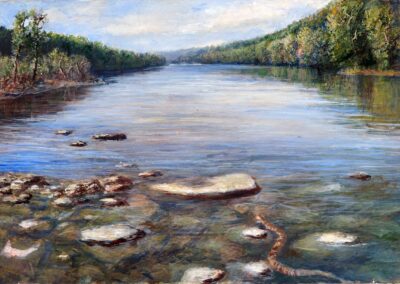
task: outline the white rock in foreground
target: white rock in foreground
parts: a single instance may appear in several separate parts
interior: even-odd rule
[[[19,223],[19,226],[23,228],[24,229],[28,229],[39,226],[40,225],[44,222],[40,221],[38,221],[34,219],[26,219],[28,220],[24,220]]]
[[[323,233],[319,236],[317,240],[320,242],[328,244],[337,245],[341,245],[354,243],[357,239],[357,236],[340,232],[326,232],[328,233]]]
[[[253,194],[257,193],[260,189],[255,180],[250,175],[241,173],[231,174],[206,178],[183,179],[172,183],[166,183],[150,185],[150,189],[170,194],[179,195],[194,198],[220,198],[236,196]]]
[[[31,247],[27,249],[17,249],[12,247],[11,245],[11,241],[9,239],[1,252],[1,255],[10,258],[14,258],[23,259],[27,257],[34,252],[39,249],[40,245],[39,243],[38,243]]]
[[[214,269],[206,267],[197,267],[195,268],[191,268],[185,271],[183,276],[181,279],[180,283],[185,284],[208,283],[212,283],[217,281],[221,279],[225,276],[225,272],[221,270],[217,269]]]
[[[256,227],[251,227],[253,228],[249,228],[242,231],[242,235],[246,237],[251,238],[259,239],[267,237],[267,231]]]
[[[248,263],[243,266],[243,271],[248,274],[255,277],[260,276],[272,276],[273,271],[269,265],[264,261],[260,261],[258,262],[254,262]]]
[[[90,245],[97,244],[107,246],[115,245],[127,241],[134,240],[143,236],[146,234],[142,231],[125,224],[115,224],[109,225],[101,226],[83,230],[81,234],[80,240],[89,244]]]

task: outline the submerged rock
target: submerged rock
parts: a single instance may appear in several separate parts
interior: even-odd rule
[[[81,232],[80,240],[90,245],[99,244],[99,245],[108,246],[116,245],[120,243],[137,239],[142,237],[146,234],[142,230],[136,229],[128,225],[124,224],[115,224],[111,225],[107,225],[86,229]]]
[[[118,175],[117,176],[113,176],[105,178],[101,180],[101,184],[106,192],[116,192],[125,190],[130,189],[130,188],[133,184],[133,180],[129,178],[124,176]]]
[[[255,180],[249,175],[241,173],[235,173],[221,176],[202,178],[188,179],[178,180],[178,182],[157,184],[150,185],[150,189],[170,194],[179,195],[191,198],[223,198],[247,195],[258,193],[260,189]]]
[[[203,284],[204,283],[213,283],[220,280],[225,276],[225,272],[222,270],[209,268],[207,267],[197,267],[195,268],[191,268],[185,271],[183,277],[182,277],[180,282],[183,283],[190,283],[194,284],[199,283]]]
[[[105,206],[113,207],[116,206],[120,206],[127,205],[127,202],[125,200],[113,198],[104,198],[99,201]]]
[[[154,171],[149,171],[143,172],[138,174],[138,176],[142,178],[157,177],[161,176],[164,174],[161,171],[157,170],[152,170]]]
[[[253,228],[248,228],[242,231],[242,235],[245,237],[259,239],[266,238],[268,234],[268,232],[267,231],[256,227],[251,227]]]
[[[3,256],[10,258],[14,258],[23,259],[27,257],[31,254],[39,249],[40,245],[39,243],[38,243],[31,247],[27,249],[17,249],[12,247],[11,242],[12,241],[8,240],[5,246],[1,252],[0,254]]]
[[[339,245],[352,244],[356,242],[358,238],[357,237],[357,236],[340,232],[326,232],[328,233],[323,233],[319,236],[317,240],[320,242],[333,245]]]
[[[138,168],[138,165],[133,163],[127,163],[121,162],[116,165],[114,166],[117,168]]]
[[[73,200],[71,198],[67,197],[62,197],[55,199],[53,202],[54,205],[62,207],[67,207],[73,205]]]
[[[127,138],[126,134],[122,133],[113,133],[111,134],[97,134],[92,136],[93,139],[98,140],[115,140],[120,141],[118,140],[123,140],[127,139]]]
[[[353,179],[364,180],[369,180],[371,179],[371,175],[367,174],[369,173],[363,172],[356,172],[349,175],[349,177]]]
[[[26,219],[28,220],[24,220],[19,223],[19,226],[23,228],[24,229],[28,229],[39,226],[40,225],[44,223],[43,221],[39,221],[34,219]]]
[[[99,180],[95,179],[90,181],[81,183],[71,184],[64,190],[65,195],[69,197],[74,197],[81,196],[89,194],[94,194],[102,192],[104,189]]]
[[[55,134],[60,135],[68,136],[69,135],[73,133],[73,132],[72,130],[68,130],[62,129],[64,130],[57,130],[55,133]]]
[[[23,193],[17,196],[11,195],[13,196],[7,196],[3,198],[3,202],[14,204],[16,204],[29,203],[29,202],[32,197],[32,195],[27,193]]]
[[[87,142],[81,141],[75,141],[77,142],[72,142],[70,145],[70,146],[75,147],[83,147],[87,146]]]
[[[257,276],[271,277],[273,273],[273,271],[269,265],[264,261],[260,261],[258,262],[253,262],[243,265],[243,271],[251,276],[252,276],[259,277]]]

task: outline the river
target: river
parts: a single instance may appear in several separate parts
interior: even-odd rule
[[[314,70],[292,68],[219,65],[170,65],[161,68],[107,78],[111,83],[75,91],[66,91],[0,103],[0,172],[29,172],[59,178],[75,179],[120,172],[132,174],[140,170],[159,169],[172,178],[245,172],[255,177],[263,190],[257,195],[233,200],[202,202],[178,200],[173,198],[152,197],[162,212],[156,219],[164,224],[159,237],[164,246],[126,261],[106,265],[102,260],[93,261],[87,256],[79,256],[77,263],[86,263],[112,274],[120,281],[177,281],[185,268],[193,264],[229,268],[233,263],[255,261],[265,258],[269,248],[265,243],[245,242],[236,236],[239,227],[254,224],[250,214],[237,212],[240,203],[250,211],[260,212],[286,230],[289,239],[280,261],[297,268],[312,268],[331,272],[347,280],[393,282],[400,280],[400,78],[342,76],[320,73]],[[310,240],[310,234],[327,231],[340,231],[357,235],[360,241],[357,245],[319,247]],[[122,141],[92,141],[90,136],[103,132],[125,132],[129,139]],[[316,282],[321,278],[298,279],[275,274],[273,281],[281,283]],[[371,181],[350,180],[347,175],[356,171],[365,171],[372,175]],[[73,148],[68,145],[75,140],[86,140],[89,146],[82,148]],[[66,137],[53,134],[57,129],[73,129],[74,134]],[[49,270],[51,260],[38,262],[38,269]],[[138,166],[131,168],[117,168],[118,163],[131,163]],[[233,272],[227,275],[237,282],[241,280]],[[256,280],[262,283],[272,280]]]

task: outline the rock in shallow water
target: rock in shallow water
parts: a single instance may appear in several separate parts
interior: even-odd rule
[[[113,133],[109,134],[97,134],[91,137],[96,140],[115,140],[120,141],[118,140],[123,140],[127,139],[127,138],[126,134],[122,133]]]
[[[349,177],[353,179],[364,180],[362,181],[366,180],[370,180],[371,179],[371,175],[367,174],[369,173],[363,172],[356,172],[349,175]]]
[[[340,232],[326,232],[328,233],[323,233],[319,236],[317,240],[320,242],[333,245],[337,245],[352,244],[358,240],[357,236]]]
[[[87,143],[83,141],[75,141],[77,142],[72,142],[70,145],[70,146],[75,147],[82,147],[87,146]]]
[[[27,257],[31,254],[39,249],[40,245],[39,243],[38,243],[31,247],[26,249],[17,249],[12,247],[11,242],[12,241],[8,240],[5,246],[1,252],[0,254],[3,256],[10,258],[14,258],[23,259]]]
[[[81,196],[89,194],[94,194],[99,193],[103,191],[103,187],[102,186],[98,180],[95,179],[88,182],[77,183],[75,184],[70,184],[64,191],[65,195],[71,197]]]
[[[73,133],[73,132],[72,130],[68,130],[62,129],[64,130],[59,130],[55,131],[55,134],[58,135],[62,135],[67,136]]]
[[[179,195],[191,198],[204,198],[208,199],[217,198],[224,198],[254,194],[259,192],[260,188],[252,177],[246,174],[239,173],[225,175],[205,178],[206,177],[199,178],[178,180],[178,181],[171,183],[154,184],[150,185],[150,189],[170,194]]]
[[[67,207],[73,205],[73,200],[67,197],[62,197],[55,199],[53,202],[54,205],[62,207]]]
[[[266,238],[267,236],[267,231],[256,227],[252,227],[254,228],[248,228],[242,231],[242,235],[246,237],[251,238],[259,239]]]
[[[30,194],[24,193],[17,196],[7,196],[3,198],[3,202],[14,204],[16,204],[29,203],[29,202],[32,197],[32,195]]]
[[[253,262],[243,265],[243,271],[248,274],[256,277],[258,276],[271,277],[273,273],[273,271],[269,265],[264,261],[261,261],[257,262]]]
[[[133,180],[129,178],[121,175],[115,175],[117,176],[112,176],[105,178],[100,181],[106,192],[116,192],[125,190],[130,189],[130,188],[133,184]]]
[[[90,245],[99,244],[99,245],[108,246],[116,245],[120,243],[128,241],[137,239],[142,237],[146,234],[142,230],[136,229],[128,225],[124,224],[115,224],[111,225],[107,225],[82,230],[80,240]]]
[[[209,268],[207,267],[197,267],[195,268],[191,268],[185,271],[183,276],[181,279],[180,283],[190,284],[202,283],[200,284],[207,283],[213,283],[221,279],[225,276],[225,272],[222,270]]]
[[[138,176],[142,178],[157,177],[161,176],[164,174],[160,171],[156,170],[151,170],[153,171],[148,171],[139,173]]]

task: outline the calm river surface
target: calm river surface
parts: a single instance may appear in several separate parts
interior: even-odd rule
[[[55,265],[51,256],[42,256],[34,265],[38,271],[34,279],[50,281],[59,271],[70,271],[65,281],[88,283],[95,280],[128,282],[143,281],[178,281],[186,268],[195,265],[218,267],[228,271],[227,280],[244,281],[235,271],[235,264],[262,260],[267,256],[269,241],[243,241],[238,233],[243,227],[255,225],[251,212],[263,213],[271,221],[285,229],[289,240],[279,260],[292,267],[326,270],[348,280],[394,282],[400,282],[400,79],[372,77],[348,77],[321,74],[305,69],[218,65],[171,65],[162,68],[107,78],[113,83],[85,89],[0,103],[0,172],[30,172],[58,178],[85,178],[117,172],[133,174],[140,170],[159,169],[171,177],[184,177],[241,172],[246,172],[254,176],[263,190],[256,196],[222,201],[204,202],[188,201],[157,196],[138,190],[142,194],[148,195],[159,207],[150,220],[162,227],[153,237],[143,240],[142,250],[112,261],[105,259],[108,251],[79,253],[71,264]],[[311,236],[315,233],[338,231],[357,235],[361,243],[351,246],[321,246]],[[93,142],[90,135],[103,132],[125,132],[129,138],[125,141]],[[292,278],[276,274],[273,279],[259,279],[251,281],[290,283],[328,281],[320,278]],[[67,242],[52,242],[47,249],[49,255],[55,250],[85,250],[80,243]],[[369,181],[350,180],[347,175],[356,171],[366,171],[374,177]],[[68,146],[75,140],[88,140],[88,146],[80,149]],[[53,134],[56,129],[73,129],[73,135],[62,137]],[[120,169],[115,166],[121,162],[137,164],[139,168]],[[35,208],[31,208],[30,216],[36,215]]]

